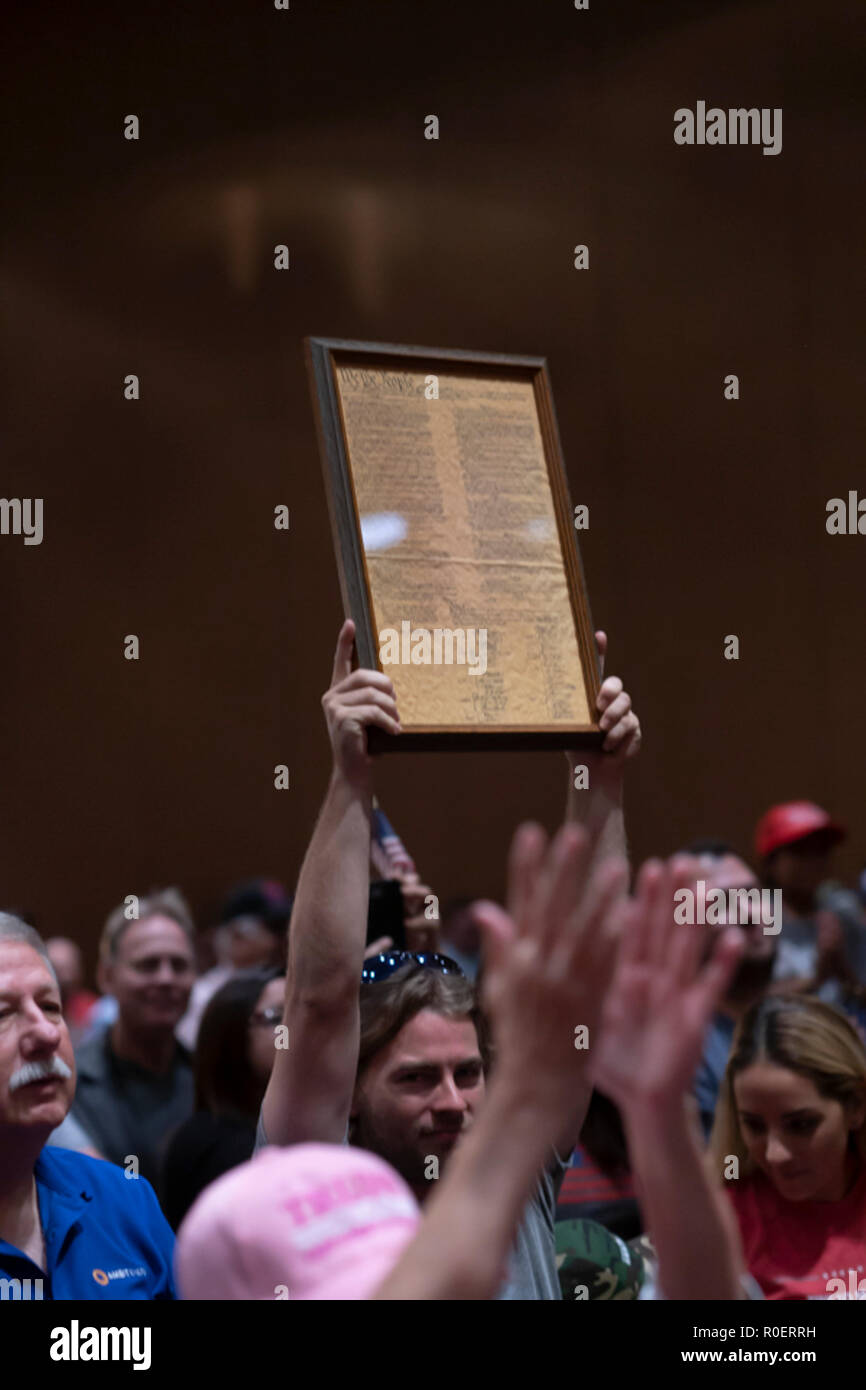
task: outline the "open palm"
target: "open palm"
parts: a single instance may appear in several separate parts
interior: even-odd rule
[[[674,893],[694,880],[694,866],[682,858],[665,864],[649,860],[639,874],[635,898],[628,906],[616,972],[603,1009],[600,1041],[591,1059],[594,1084],[623,1107],[636,1099],[653,1102],[679,1100],[689,1089],[699,1060],[706,1028],[732,976],[743,949],[741,933],[733,928],[722,933],[708,962],[700,966],[705,935],[699,926],[677,925],[674,920]]]
[[[590,836],[572,824],[563,827],[550,847],[540,827],[526,823],[515,834],[509,859],[508,912],[487,901],[474,904],[474,918],[483,932],[485,948],[483,999],[493,1027],[498,1066],[507,1064],[533,1079],[533,1085],[563,1090],[573,1104],[573,1081],[583,1068],[597,1036],[601,1004],[614,967],[627,879],[626,860],[612,857],[593,867]],[[575,1026],[588,1029],[589,1051],[576,1050]]]

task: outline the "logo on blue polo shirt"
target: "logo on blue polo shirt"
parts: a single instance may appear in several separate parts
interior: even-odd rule
[[[147,1276],[147,1270],[143,1267],[124,1267],[106,1272],[99,1268],[93,1268],[92,1275],[95,1282],[103,1287],[113,1280],[120,1280],[129,1278]]]

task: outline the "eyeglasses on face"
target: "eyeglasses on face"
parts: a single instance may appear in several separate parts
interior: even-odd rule
[[[282,1023],[284,1010],[282,1006],[275,1006],[268,1008],[254,1011],[250,1017],[249,1022],[251,1027],[270,1027]]]

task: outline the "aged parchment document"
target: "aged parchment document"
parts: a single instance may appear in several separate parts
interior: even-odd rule
[[[527,380],[473,368],[374,366],[336,364],[338,391],[358,512],[365,535],[365,558],[372,598],[373,622],[383,668],[394,682],[404,729],[483,725],[490,728],[587,725],[591,722],[532,384]],[[436,371],[439,399],[425,398],[425,382]]]

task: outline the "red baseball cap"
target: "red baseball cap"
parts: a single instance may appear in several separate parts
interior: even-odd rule
[[[816,804],[806,801],[796,801],[772,806],[758,822],[755,833],[755,850],[758,858],[765,858],[778,849],[792,844],[817,833],[825,835],[829,844],[837,844],[846,838],[847,830],[840,824],[832,820],[828,813]]]

